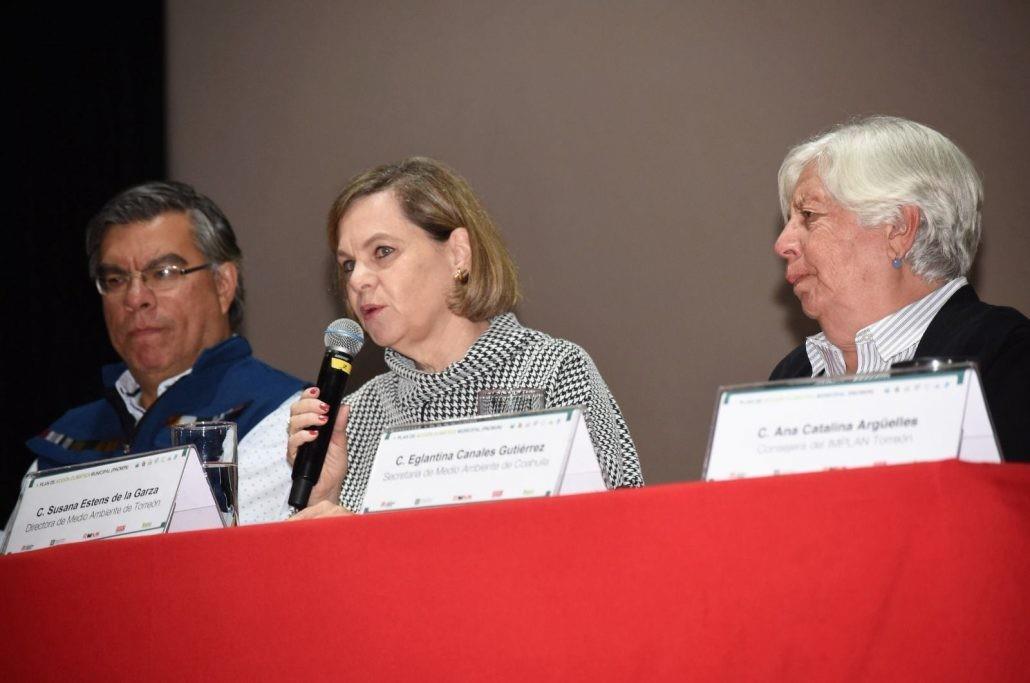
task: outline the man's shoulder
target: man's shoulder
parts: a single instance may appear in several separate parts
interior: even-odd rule
[[[102,398],[69,409],[52,423],[51,429],[57,429],[63,426],[76,426],[86,424],[94,424],[98,418],[116,418],[114,411],[108,401]]]
[[[262,376],[271,381],[296,385],[299,388],[305,384],[302,380],[265,362],[254,356],[250,356],[239,364],[240,371],[244,371],[258,376]]]
[[[257,422],[305,386],[301,380],[253,356],[242,338],[236,337],[235,349],[229,347],[215,348],[222,355],[213,361],[214,354],[209,354],[194,366],[193,371],[172,385],[151,408],[144,419],[146,430],[136,433],[150,439],[149,433],[177,416],[187,415],[205,419],[236,421],[242,435]],[[157,432],[153,432],[152,437],[157,438]]]
[[[125,442],[121,420],[109,401],[101,399],[74,407],[60,416],[45,429],[26,441],[26,447],[40,459],[41,469],[58,465],[64,465],[111,456],[121,452]]]
[[[287,389],[294,392],[305,384],[300,379],[275,367],[253,355],[249,342],[243,336],[235,336],[205,352],[195,368],[203,368],[202,372],[206,373],[209,366],[213,369],[215,378],[221,372],[216,369],[220,364],[225,369],[220,381],[235,383],[244,382],[254,391],[259,392],[263,390],[278,393]]]
[[[234,364],[219,380],[219,384],[215,390],[216,395],[234,401],[244,401],[249,413],[264,414],[272,411],[305,387],[305,382],[253,356],[249,356]]]

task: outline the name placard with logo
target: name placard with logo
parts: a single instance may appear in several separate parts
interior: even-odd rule
[[[223,523],[195,448],[191,445],[165,450],[32,473],[28,477],[11,520],[2,553],[8,554],[90,540],[222,527]]]
[[[976,366],[970,363],[958,363],[936,371],[905,370],[877,375],[780,381],[754,385],[720,387],[705,468],[705,480],[717,480],[957,458],[975,462],[1000,462],[1000,455]]]
[[[606,490],[581,407],[571,407],[423,425],[405,426],[386,430],[381,439],[371,471],[361,512],[440,506],[483,501],[570,494]]]

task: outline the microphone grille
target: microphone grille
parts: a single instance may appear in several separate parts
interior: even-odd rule
[[[330,323],[325,331],[324,342],[326,347],[345,352],[351,356],[355,356],[362,347],[364,342],[363,332],[359,324],[350,318],[341,318]]]

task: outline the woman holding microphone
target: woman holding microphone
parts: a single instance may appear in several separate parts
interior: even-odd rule
[[[360,508],[382,430],[395,425],[475,416],[478,393],[485,389],[542,388],[547,407],[585,405],[586,424],[608,488],[641,486],[643,481],[635,447],[620,409],[587,353],[577,345],[522,326],[512,311],[519,297],[516,269],[493,222],[463,178],[433,159],[415,157],[375,168],[353,178],[331,206],[327,226],[329,245],[335,256],[348,311],[384,351],[388,370],[344,399],[319,481],[312,492],[308,506],[295,519],[347,513]],[[309,389],[291,408],[287,459],[292,464],[299,446],[315,439],[314,427],[325,423],[328,406],[319,400],[316,389]]]

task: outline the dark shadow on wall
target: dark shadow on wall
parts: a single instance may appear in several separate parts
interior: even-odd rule
[[[15,122],[8,141],[10,178],[5,218],[5,279],[10,288],[3,297],[2,374],[6,408],[0,444],[0,522],[5,522],[17,499],[21,477],[34,458],[23,444],[70,408],[101,397],[100,366],[118,359],[107,338],[98,294],[89,279],[83,245],[86,221],[115,193],[137,182],[165,178],[164,3],[152,2],[64,5],[18,3],[7,10],[7,101]]]

